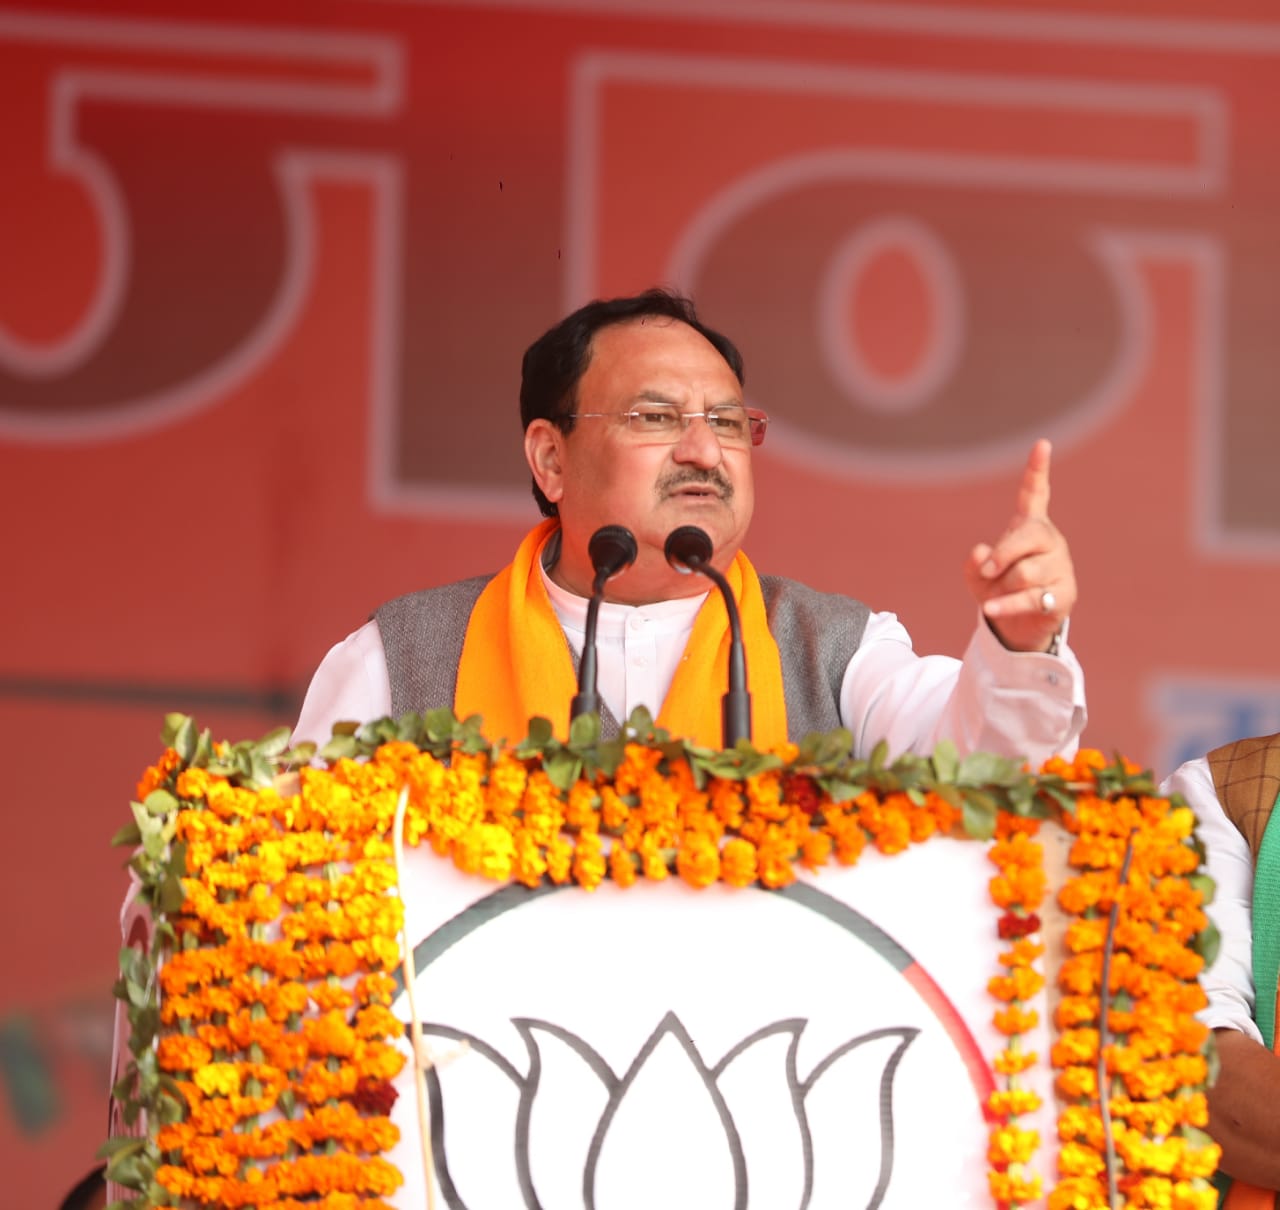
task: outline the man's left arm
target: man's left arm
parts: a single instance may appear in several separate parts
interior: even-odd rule
[[[1054,754],[1073,754],[1086,721],[1083,671],[1066,643],[1067,620],[1078,594],[1067,541],[1048,517],[1051,445],[1042,439],[1033,446],[1020,482],[1012,519],[996,542],[975,545],[965,565],[965,579],[979,608],[979,623],[962,661],[913,655],[905,630],[871,626],[846,673],[841,695],[842,716],[855,735],[855,751],[863,752],[883,738],[895,754],[905,750],[928,752],[943,738],[952,740],[962,752],[985,751],[1026,759],[1035,767]]]
[[[873,614],[858,650],[846,670],[841,688],[840,715],[854,735],[854,752],[864,756],[882,739],[894,755],[907,751],[929,753],[941,739],[950,739],[962,753],[985,751],[1029,760],[1036,767],[1053,754],[1073,755],[1086,721],[1083,670],[1064,640],[1057,654],[1015,653],[1004,648],[985,621],[980,619],[962,661],[946,656],[917,656],[904,626],[891,614]]]

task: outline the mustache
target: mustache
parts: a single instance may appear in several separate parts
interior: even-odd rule
[[[660,498],[665,498],[681,488],[687,486],[709,487],[714,489],[724,502],[729,502],[734,494],[734,486],[725,473],[718,468],[683,467],[659,479],[656,490]]]

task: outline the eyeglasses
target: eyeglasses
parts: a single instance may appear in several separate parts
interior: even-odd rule
[[[658,444],[673,443],[679,440],[687,427],[695,419],[703,419],[724,448],[744,448],[763,443],[769,418],[764,411],[735,404],[716,405],[702,412],[683,411],[673,403],[645,402],[625,412],[595,413],[575,413],[573,419],[596,418],[625,421],[629,434],[641,441]]]

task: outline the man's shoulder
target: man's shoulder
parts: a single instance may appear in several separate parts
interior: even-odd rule
[[[1280,732],[1266,735],[1243,738],[1228,742],[1209,752],[1206,757],[1211,765],[1239,760],[1253,760],[1264,759],[1267,753],[1280,749]]]
[[[1275,805],[1280,794],[1280,733],[1235,740],[1208,753],[1205,759],[1212,777],[1215,791],[1224,811],[1245,837],[1256,860]]]
[[[441,610],[451,610],[464,607],[469,611],[485,587],[493,577],[493,572],[437,586],[418,590],[393,598],[379,606],[371,616],[380,623],[403,622],[423,614],[438,615]]]
[[[788,603],[797,608],[813,611],[868,615],[871,609],[862,602],[845,594],[826,592],[796,580],[771,574],[761,574],[759,578],[767,609],[772,610],[777,604]]]

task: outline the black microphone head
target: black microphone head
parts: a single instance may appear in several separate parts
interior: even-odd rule
[[[697,565],[709,563],[713,552],[712,539],[698,526],[686,525],[677,528],[670,533],[664,545],[664,553],[668,562],[675,570],[686,573],[694,569]]]
[[[606,525],[597,530],[589,540],[588,553],[597,576],[607,580],[632,565],[637,557],[637,544],[631,532],[621,525]]]

